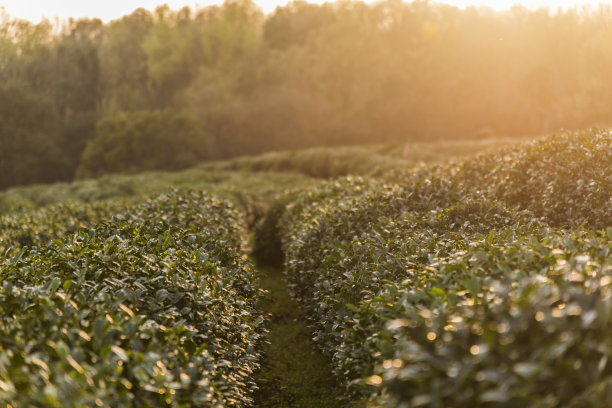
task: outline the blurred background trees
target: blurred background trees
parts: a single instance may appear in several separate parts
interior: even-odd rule
[[[460,9],[424,1],[406,2],[390,0],[370,6],[356,1],[316,5],[297,0],[267,16],[250,0],[231,0],[220,6],[174,11],[163,5],[152,11],[141,9],[107,24],[95,19],[35,24],[0,15],[0,189],[19,184],[70,179],[102,173],[181,168],[202,161],[273,150],[329,145],[503,136],[535,135],[563,129],[612,124],[612,10],[604,5],[592,10],[534,11],[519,7],[501,13],[485,8]]]
[[[169,110],[161,111],[122,112],[102,119],[97,123],[96,135],[87,145],[83,152],[77,173],[78,177],[94,177],[106,173],[116,172],[129,173],[159,169],[174,170],[193,166],[203,160],[211,157],[210,140],[203,132],[195,119],[183,114],[177,114]]]

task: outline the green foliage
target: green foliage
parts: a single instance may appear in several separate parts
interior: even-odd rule
[[[348,178],[332,181],[303,192],[297,198],[273,208],[285,260],[286,275],[294,297],[306,311],[317,341],[333,362],[335,375],[344,380],[348,390],[368,398],[370,406],[537,407],[570,406],[604,407],[611,395],[610,339],[610,285],[612,274],[612,225],[609,212],[612,187],[607,170],[610,159],[610,134],[605,130],[555,136],[453,164],[416,171],[386,174],[387,180],[402,180],[402,185],[387,184],[377,179]]]
[[[260,296],[253,269],[245,260],[242,250],[245,239],[241,216],[230,204],[204,194],[173,192],[145,202],[122,213],[116,217],[36,249],[24,249],[15,256],[3,258],[0,263],[2,313],[0,317],[0,400],[13,406],[215,406],[248,406],[255,387],[251,374],[258,366],[258,344],[264,335],[263,318],[256,305]]]
[[[248,156],[200,164],[198,168],[214,171],[223,170],[254,172],[294,172],[317,178],[334,178],[351,175],[382,177],[391,181],[402,182],[402,177],[407,177],[417,169],[433,163],[437,164],[449,162],[464,157],[472,157],[477,153],[514,145],[520,143],[515,139],[491,139],[493,140],[473,141],[468,140],[439,142],[435,141],[404,144],[398,143],[375,144],[366,146],[353,146],[323,147],[265,153],[257,156]]]
[[[42,248],[51,241],[61,239],[91,225],[95,224],[125,211],[127,204],[118,199],[113,201],[97,202],[87,204],[68,201],[38,209],[15,211],[0,215],[0,253],[11,254],[18,252],[25,246]]]
[[[140,200],[143,196],[162,193],[172,188],[183,188],[208,191],[219,197],[230,200],[238,205],[245,214],[248,227],[252,229],[264,212],[265,207],[286,190],[317,184],[318,181],[291,172],[277,173],[262,172],[258,173],[251,173],[243,171],[213,171],[200,168],[194,168],[176,172],[148,172],[131,175],[109,175],[96,179],[79,180],[71,183],[58,183],[47,185],[16,187],[0,193],[0,213],[12,218],[16,211],[35,211],[39,208],[72,201],[90,203],[102,200],[108,201],[112,199],[119,202]]]
[[[101,76],[101,83],[104,102],[104,109],[110,112],[141,110],[151,107],[151,90],[148,85],[147,56],[141,46],[154,23],[153,17],[150,12],[141,8],[115,21],[105,29],[105,40],[100,46],[99,53]]]
[[[322,7],[302,1],[294,1],[283,7],[279,7],[266,21],[263,28],[263,34],[265,42],[273,49],[284,49],[294,46],[302,45],[315,32],[322,29],[327,25],[333,24],[336,19],[332,7]]]
[[[394,306],[399,320],[388,320],[387,332],[396,344],[393,351],[376,371],[390,395],[382,400],[392,406],[402,401],[412,406],[494,406],[510,407],[525,405],[537,407],[567,406],[604,407],[611,396],[610,380],[612,371],[608,364],[609,346],[610,304],[611,242],[609,237],[586,232],[571,234],[548,231],[544,237],[526,234],[509,242],[505,237],[497,237],[492,233],[487,239],[494,245],[479,243],[459,259],[453,259],[447,270],[462,264],[471,280],[455,287],[444,286],[445,291],[423,291],[426,298],[424,306],[412,304],[405,296],[397,296]],[[487,277],[481,280],[473,280],[479,271],[486,271]],[[401,284],[395,289],[404,292],[412,285]],[[372,301],[370,307],[377,307],[381,302]],[[382,297],[389,301],[388,293],[381,293]]]
[[[147,170],[173,170],[189,167],[211,155],[211,141],[200,129],[194,119],[167,111],[142,111],[128,114],[124,113],[116,116],[104,118],[98,121],[96,135],[88,144],[83,153],[81,164],[77,173],[79,177],[90,177],[108,173],[129,173]]]
[[[583,224],[594,230],[612,225],[612,214],[609,210],[612,204],[612,176],[608,170],[612,157],[612,135],[608,129],[593,129],[582,131],[556,134],[527,143],[519,144],[480,154],[476,157],[444,165],[431,166],[416,172],[405,169],[393,168],[382,175],[385,180],[416,185],[427,179],[431,183],[450,183],[462,194],[479,193],[491,200],[499,200],[509,207],[532,211],[535,216],[544,218],[550,224],[559,227],[566,226],[574,228]]]
[[[73,113],[89,114],[96,113],[98,105],[101,100],[101,90],[100,86],[101,78],[100,60],[98,52],[103,33],[103,22],[98,19],[81,19],[72,22],[67,26],[61,40],[57,42],[53,50],[53,61],[51,65],[50,91],[55,102],[59,104],[60,110],[70,123]]]
[[[594,129],[586,131],[558,134],[526,144],[509,148],[462,163],[457,169],[462,182],[472,189],[480,189],[493,198],[502,200],[508,205],[530,210],[555,225],[576,227],[584,222],[592,229],[604,228],[612,224],[612,173],[608,171],[612,160],[612,134],[610,130]]]
[[[60,147],[62,154],[62,158],[65,163],[65,175],[60,180],[72,180],[81,162],[81,156],[88,142],[94,138],[96,133],[96,123],[98,119],[96,112],[78,112],[71,115],[70,119],[63,122],[63,142]]]
[[[249,156],[225,161],[202,164],[201,168],[216,169],[225,169],[255,171],[270,171],[279,172],[290,171],[317,178],[332,178],[349,175],[367,175],[379,172],[386,172],[393,168],[405,169],[410,165],[408,161],[398,157],[393,157],[376,153],[374,148],[356,146],[352,147],[319,148],[267,153],[257,156]]]
[[[151,144],[138,161],[97,171],[92,165],[105,165],[106,145],[81,154],[94,135],[96,120],[166,109],[194,118],[207,147],[179,160],[172,169],[209,158],[220,159],[285,149],[394,142],[398,143],[439,140],[478,140],[495,136],[520,137],[588,126],[606,126],[612,122],[608,101],[612,99],[612,87],[607,79],[612,66],[609,50],[612,39],[607,26],[611,16],[611,9],[535,11],[517,8],[503,13],[484,8],[461,9],[425,1],[406,2],[390,0],[374,4],[343,2],[317,5],[295,0],[266,16],[251,0],[229,0],[221,5],[173,11],[166,5],[151,11],[141,9],[106,24],[97,19],[78,19],[55,25],[46,19],[38,24],[0,16],[0,82],[20,90],[15,106],[24,120],[1,127],[0,144],[11,145],[15,134],[24,142],[20,156],[26,166],[13,157],[6,159],[16,170],[0,187],[72,179],[81,163],[81,174],[94,175],[109,171],[145,170],[160,165],[167,169],[165,144]],[[141,141],[121,138],[127,152]],[[377,166],[385,161],[363,160]]]
[[[102,24],[100,20],[80,20],[67,23],[61,35],[51,34],[59,30],[46,20],[38,24],[17,20],[7,20],[3,18],[0,24],[0,78],[3,84],[0,91],[1,118],[0,141],[3,146],[2,174],[5,179],[0,182],[0,189],[10,186],[72,179],[85,144],[91,138],[100,100],[100,73],[97,52]]]
[[[141,43],[141,49],[145,56],[146,77],[153,90],[153,103],[160,108],[170,106],[173,102],[174,93],[179,91],[192,81],[199,68],[198,59],[200,55],[198,48],[199,33],[196,26],[189,23],[189,8],[175,15],[167,7],[162,6],[156,9],[157,19],[156,24],[150,26],[146,36]]]
[[[0,154],[0,190],[11,186],[33,182],[48,182],[54,180],[54,173],[63,166],[59,148],[62,142],[61,129],[57,112],[53,107],[51,100],[17,85],[3,84],[0,88],[0,141],[1,145]]]

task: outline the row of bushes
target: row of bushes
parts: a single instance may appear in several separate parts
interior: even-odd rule
[[[98,201],[90,203],[82,203],[71,201],[64,202],[35,209],[22,209],[0,214],[0,254],[7,256],[16,253],[24,247],[43,247],[51,241],[60,239],[68,235],[72,235],[80,229],[88,227],[127,210],[128,206],[128,200],[116,200],[114,201]]]
[[[421,171],[415,172],[405,169],[390,169],[381,177],[388,181],[409,184],[425,179],[433,181],[451,183],[464,194],[479,193],[492,200],[501,200],[508,207],[530,210],[536,216],[545,218],[551,225],[575,228],[583,224],[592,230],[612,225],[612,180],[610,169],[612,161],[612,130],[602,129],[591,129],[585,131],[556,134],[529,142],[479,154],[475,157],[449,164],[429,167]]]
[[[388,143],[363,146],[345,146],[309,148],[308,149],[270,152],[255,156],[246,156],[226,160],[203,163],[198,168],[208,170],[234,170],[254,172],[295,172],[315,178],[336,178],[350,175],[380,177],[387,176],[399,179],[398,174],[411,173],[416,168],[422,168],[424,164],[444,162],[462,157],[475,155],[476,153],[517,143],[516,139],[490,139],[486,140],[464,140],[459,142],[447,141],[440,141],[416,143]]]
[[[0,306],[0,402],[14,406],[249,406],[255,386],[252,375],[259,362],[258,345],[265,334],[262,315],[257,306],[261,294],[254,271],[244,256],[245,233],[241,214],[230,204],[205,194],[171,192],[130,208],[112,219],[38,247],[25,248],[0,260]]]
[[[276,239],[281,245],[289,285],[298,302],[308,311],[316,340],[333,361],[335,374],[344,379],[349,389],[367,398],[371,406],[439,407],[506,406],[560,407],[600,407],[612,398],[612,366],[607,362],[612,352],[609,328],[612,324],[612,227],[605,204],[612,194],[612,183],[606,183],[610,136],[600,131],[558,136],[500,153],[491,153],[463,163],[410,174],[394,174],[409,183],[393,186],[374,179],[346,178],[288,196],[273,206],[258,231],[259,239]],[[561,162],[557,168],[551,166],[570,147],[592,158],[571,172],[574,162]],[[534,194],[538,186],[551,186],[558,195],[539,194],[552,200],[543,205]],[[586,190],[578,197],[571,188],[579,179]],[[520,180],[512,178],[528,167],[531,177]],[[531,164],[528,158],[537,158],[550,165]],[[519,189],[533,187],[531,194]],[[572,230],[558,228],[583,225]],[[595,193],[602,200],[591,200]]]
[[[238,170],[254,172],[291,172],[303,174],[315,178],[332,178],[350,175],[365,175],[375,172],[382,172],[387,171],[391,168],[406,168],[408,163],[405,159],[377,152],[374,148],[359,146],[346,146],[342,147],[324,147],[299,150],[266,153],[256,156],[249,156],[223,161],[200,164],[200,168],[215,170]],[[377,148],[393,147],[393,145],[382,145]]]

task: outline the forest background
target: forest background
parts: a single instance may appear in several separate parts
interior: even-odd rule
[[[343,2],[318,5],[295,1],[266,15],[250,0],[231,0],[219,6],[174,11],[163,5],[152,11],[141,9],[106,24],[94,18],[35,24],[0,13],[0,187],[92,177],[107,173],[186,168],[200,162],[277,150],[321,146],[536,135],[558,130],[612,124],[612,11],[610,7],[550,11],[516,7],[503,12],[485,8],[460,8],[423,1],[407,2],[390,0],[372,5],[359,2]]]

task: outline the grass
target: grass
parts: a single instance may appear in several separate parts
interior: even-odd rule
[[[269,326],[269,342],[263,347],[264,357],[261,370],[258,375],[257,382],[260,388],[255,398],[255,405],[264,408],[282,408],[286,407],[299,408],[335,408],[346,407],[349,403],[344,397],[344,388],[338,385],[331,372],[327,358],[320,353],[311,340],[312,332],[304,323],[304,317],[288,292],[280,268],[264,267],[260,269],[260,285],[269,292],[262,303],[262,309],[271,315]]]

